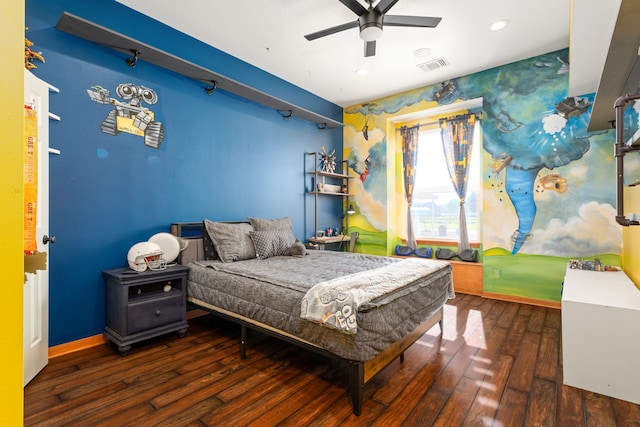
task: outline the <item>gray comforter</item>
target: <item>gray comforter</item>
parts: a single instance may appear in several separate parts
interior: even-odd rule
[[[321,347],[343,358],[360,361],[370,360],[389,346],[410,332],[443,305],[446,300],[454,296],[450,264],[440,261],[426,260],[439,268],[427,275],[374,298],[358,309],[357,316],[357,334],[347,334],[301,318],[301,301],[309,289],[315,285],[332,279],[397,263],[400,259],[360,254],[325,251],[310,251],[309,255],[302,258],[281,256],[263,260],[255,259],[231,263],[223,263],[219,261],[196,261],[190,264],[188,287],[189,298],[252,319]]]

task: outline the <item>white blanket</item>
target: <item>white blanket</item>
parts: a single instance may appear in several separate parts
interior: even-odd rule
[[[302,300],[301,311],[302,318],[348,333],[355,334],[357,330],[356,314],[360,306],[378,297],[396,290],[444,267],[447,263],[440,261],[410,258],[376,269],[348,275],[316,284],[308,290]]]

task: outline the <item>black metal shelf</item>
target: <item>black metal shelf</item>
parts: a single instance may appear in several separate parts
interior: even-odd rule
[[[201,66],[99,25],[64,11],[56,25],[57,29],[123,53],[131,55],[137,59],[142,60],[193,79],[207,84],[206,91],[213,92],[217,88],[269,107],[276,109],[284,118],[297,117],[315,123],[319,129],[342,127],[343,123],[287,102],[217,73]]]

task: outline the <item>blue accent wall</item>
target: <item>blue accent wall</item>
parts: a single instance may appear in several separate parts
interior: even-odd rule
[[[36,63],[34,74],[60,89],[60,93],[51,95],[49,108],[63,120],[51,123],[50,146],[61,151],[61,155],[50,155],[50,233],[56,236],[56,243],[50,249],[50,346],[99,334],[103,331],[105,314],[105,291],[101,270],[125,267],[128,248],[158,232],[168,231],[171,222],[211,220],[242,220],[250,216],[270,218],[292,216],[294,234],[303,240],[313,232],[313,198],[305,195],[304,153],[325,148],[342,153],[343,129],[318,130],[315,124],[296,118],[285,120],[274,110],[220,90],[211,95],[205,93],[203,84],[141,61],[134,69],[126,66],[125,55],[58,30],[54,27],[62,13],[66,11],[183,58],[302,107],[341,121],[342,108],[263,71],[165,26],[114,1],[101,0],[89,2],[26,0],[27,36],[43,54],[47,63]],[[95,85],[103,86],[116,98],[115,87],[123,82],[143,85],[157,91],[159,102],[149,107],[165,128],[164,140],[158,150],[145,146],[142,137],[126,133],[111,136],[100,131],[100,124],[112,107],[91,101],[86,91]],[[322,203],[319,208],[319,223],[339,223],[341,207],[337,200]]]

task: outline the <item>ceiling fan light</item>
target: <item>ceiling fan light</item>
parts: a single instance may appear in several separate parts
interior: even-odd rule
[[[382,27],[374,23],[365,27],[361,27],[360,34],[361,39],[368,42],[374,41],[381,37],[383,32]]]
[[[509,21],[510,20],[504,19],[503,19],[493,22],[490,27],[491,31],[499,31],[503,29],[508,25]]]
[[[423,48],[420,48],[414,51],[413,53],[414,57],[418,58],[422,58],[427,57],[430,55],[431,55],[432,51],[430,48],[425,48],[427,47]]]

